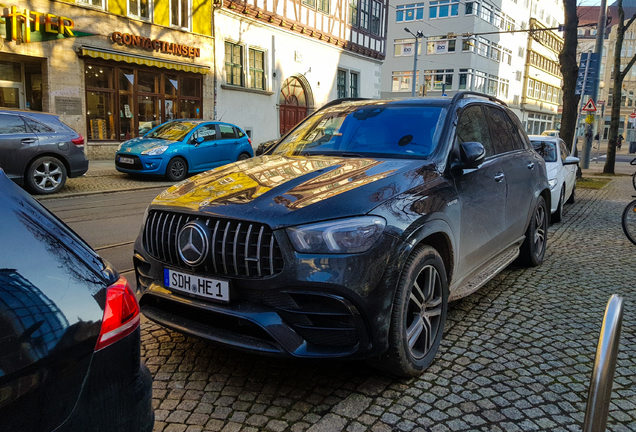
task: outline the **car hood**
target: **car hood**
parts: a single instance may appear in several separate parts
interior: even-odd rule
[[[420,160],[360,158],[314,156],[310,157],[287,157],[274,155],[258,157],[227,165],[192,177],[166,190],[153,201],[151,207],[169,210],[180,208],[216,216],[263,222],[274,228],[312,222],[320,220],[365,214],[385,201],[425,181],[423,171],[434,171],[432,162]]]
[[[164,145],[169,145],[177,143],[179,141],[170,141],[161,139],[151,138],[147,138],[139,137],[127,141],[123,143],[119,152],[122,153],[139,154],[143,151],[148,150],[154,147]]]

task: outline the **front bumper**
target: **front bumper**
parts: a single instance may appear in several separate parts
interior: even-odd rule
[[[140,236],[136,243],[134,260],[140,305],[145,317],[177,331],[239,349],[273,355],[311,358],[322,357],[344,357],[361,358],[379,355],[387,349],[390,313],[399,274],[397,263],[398,239],[384,234],[372,249],[362,254],[336,255],[311,255],[295,253],[284,231],[275,231],[275,235],[284,259],[284,271],[272,276],[247,278],[205,273],[200,270],[183,267],[177,268],[154,259],[145,250]],[[230,303],[219,303],[163,287],[164,267],[188,273],[230,280]]]
[[[126,173],[139,174],[159,175],[163,176],[166,172],[166,163],[162,156],[156,156],[134,155],[127,153],[117,153],[115,157],[115,163],[117,171]],[[118,160],[120,156],[126,158],[133,159],[134,163],[132,164],[122,163]]]

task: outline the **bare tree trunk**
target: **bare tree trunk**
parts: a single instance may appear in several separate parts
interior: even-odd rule
[[[578,75],[578,66],[576,58],[577,48],[577,30],[578,24],[577,7],[576,0],[563,0],[565,11],[565,20],[564,43],[562,51],[559,54],[559,58],[563,80],[563,108],[560,133],[560,137],[570,146],[574,141],[578,108],[580,97],[575,94],[576,83]]]
[[[602,173],[615,174],[616,148],[619,134],[618,132],[620,120],[620,110],[622,103],[622,84],[626,76],[636,61],[636,55],[634,55],[621,71],[621,54],[625,31],[628,30],[636,18],[636,14],[626,23],[624,22],[625,16],[622,4],[622,0],[617,0],[618,12],[618,19],[616,35],[616,40],[614,56],[614,76],[612,94],[612,104],[611,115],[606,162]]]

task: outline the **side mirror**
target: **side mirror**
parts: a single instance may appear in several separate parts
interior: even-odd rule
[[[477,142],[465,142],[460,144],[460,163],[458,168],[467,169],[471,169],[479,167],[482,163],[485,158],[486,153],[485,149],[481,143]]]
[[[193,138],[190,142],[196,146],[197,146],[204,142],[204,138],[202,137],[196,137],[198,138]]]
[[[581,160],[577,157],[572,156],[568,156],[563,162],[564,165],[578,164],[580,161]]]

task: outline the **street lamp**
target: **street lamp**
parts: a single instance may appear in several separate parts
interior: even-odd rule
[[[419,43],[419,38],[423,38],[427,36],[425,36],[422,31],[418,31],[414,34],[410,31],[408,27],[405,27],[404,30],[415,38],[415,44],[414,61],[412,81],[413,81],[412,86],[412,97],[415,97],[415,93],[417,73],[417,63]]]

